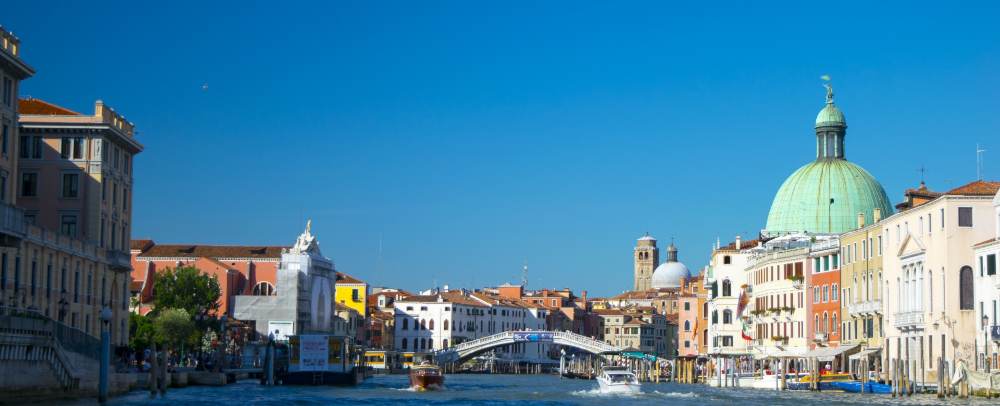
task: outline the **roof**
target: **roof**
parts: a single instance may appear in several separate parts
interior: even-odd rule
[[[977,243],[972,246],[977,247],[988,245],[999,241],[1000,241],[1000,238],[990,238],[990,239]]]
[[[433,295],[417,295],[411,296],[397,300],[397,303],[409,303],[413,302],[418,303],[439,303],[439,297],[445,302],[475,307],[488,307],[488,306],[476,300],[470,298],[459,291],[448,291]]]
[[[150,239],[138,239],[130,241],[130,250],[144,251],[155,245],[154,241]]]
[[[209,245],[171,244],[157,244],[140,254],[141,257],[178,257],[195,258],[199,257],[218,258],[259,258],[280,259],[282,251],[285,247],[279,246],[243,246]]]
[[[21,115],[74,115],[78,116],[82,114],[42,100],[31,98],[21,99],[18,102],[18,110]]]
[[[760,243],[760,239],[754,239],[752,240],[741,240],[740,245],[741,249],[745,249],[752,248],[756,246]],[[726,245],[719,248],[719,250],[736,250],[736,240]]]
[[[337,278],[337,284],[364,284],[365,282],[355,278],[347,274],[340,272],[336,272]]]
[[[1000,189],[1000,182],[977,180],[951,190],[945,193],[948,195],[979,196],[993,196],[997,194]]]

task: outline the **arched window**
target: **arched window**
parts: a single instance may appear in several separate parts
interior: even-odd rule
[[[704,329],[703,332],[702,336],[703,338],[703,346],[707,347],[708,343],[708,338],[707,329]]]
[[[426,348],[426,341],[424,338],[420,338],[420,342],[419,349],[421,349],[422,350]]]
[[[686,331],[690,331],[690,322],[689,320],[685,320],[684,323],[684,330]]]
[[[401,348],[404,350],[408,349],[407,348],[407,338],[402,338],[401,344]]]
[[[718,322],[718,311],[716,310],[712,312],[712,324],[717,324]]]
[[[434,321],[432,318],[429,322],[429,328],[430,330],[434,330]]]
[[[433,339],[428,339],[427,342],[427,348],[433,350],[434,348],[434,344]]]
[[[252,296],[274,296],[275,292],[274,286],[268,282],[263,281],[256,284],[252,289]]]
[[[824,312],[823,316],[822,329],[823,332],[829,332],[830,328],[829,327],[829,317],[828,313]]]
[[[814,324],[814,329],[817,333],[821,331],[820,326],[819,314],[815,315]]]
[[[442,344],[442,348],[448,348],[448,339],[443,339]]]
[[[732,311],[729,309],[725,309],[723,313],[723,324],[731,324],[732,322]]]
[[[405,318],[402,321],[402,330],[408,330],[408,324],[409,319]],[[405,344],[405,340],[404,338],[404,342]],[[404,347],[405,349],[405,345],[404,343]]]
[[[974,295],[973,272],[972,268],[968,266],[963,266],[960,271],[960,310],[974,310]]]
[[[449,322],[446,318],[443,323],[443,329],[447,331],[448,329],[449,331]]]
[[[722,294],[722,296],[725,297],[731,296],[731,284],[730,280],[727,279],[723,281]]]
[[[420,329],[423,330],[427,330],[427,326],[426,319],[422,319],[424,320],[420,320]]]
[[[836,312],[833,312],[832,314],[831,327],[832,329],[832,326],[838,326],[839,329],[838,317]]]

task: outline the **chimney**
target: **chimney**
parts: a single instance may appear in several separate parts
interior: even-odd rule
[[[741,238],[738,234],[735,239],[735,246],[737,250],[741,249]]]
[[[865,217],[863,212],[859,212],[857,216],[857,228],[863,228],[865,225]]]
[[[581,297],[584,303],[588,302],[587,301],[587,290],[582,290],[581,293]]]
[[[876,207],[873,212],[873,224],[878,222],[881,221],[882,217],[882,213],[880,208]]]

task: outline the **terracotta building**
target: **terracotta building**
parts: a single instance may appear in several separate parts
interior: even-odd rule
[[[276,277],[283,247],[279,246],[247,246],[168,244],[157,244],[151,240],[133,240],[131,246],[132,281],[131,292],[139,299],[140,307],[138,311],[145,313],[151,310],[153,285],[157,272],[184,266],[193,266],[202,272],[216,277],[220,285],[219,312],[232,316],[232,298],[237,295],[248,295],[269,296],[275,294]]]

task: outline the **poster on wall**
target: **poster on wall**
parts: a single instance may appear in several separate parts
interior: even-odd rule
[[[273,333],[275,340],[280,341],[287,341],[289,336],[294,334],[294,321],[268,321],[268,332],[269,334]]]
[[[329,355],[329,342],[326,335],[299,335],[299,370],[304,371],[327,371]]]

